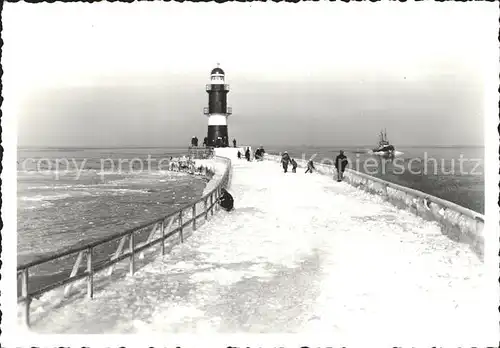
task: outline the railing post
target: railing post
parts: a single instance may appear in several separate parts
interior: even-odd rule
[[[215,215],[214,214],[214,204],[213,206],[214,201],[213,197],[214,193],[213,191],[210,195],[210,202],[211,208],[210,206],[211,216]]]
[[[181,243],[183,243],[183,221],[182,217],[183,213],[182,209],[179,213],[179,232]]]
[[[196,205],[195,203],[192,207],[192,220],[193,218],[192,223],[193,231],[197,230],[196,229]]]
[[[165,227],[164,220],[162,220],[160,228],[161,228],[161,251],[162,257],[165,253],[164,237],[165,235]]]
[[[29,268],[25,268],[22,272],[22,295],[25,299],[24,316],[25,324],[28,329],[30,326],[30,305],[31,299],[28,294],[29,270]]]
[[[87,289],[87,297],[90,299],[94,298],[93,297],[93,272],[92,259],[93,249],[91,246],[87,251],[87,270],[88,274]]]
[[[129,244],[129,248],[131,253],[130,258],[129,267],[130,275],[133,275],[135,271],[135,261],[134,238],[134,233],[133,231],[130,235]]]
[[[157,231],[158,223],[155,223],[152,229],[149,234],[147,240],[141,245],[145,245],[151,242],[153,238]],[[139,258],[142,259],[144,258],[145,252],[146,251],[141,251],[140,255],[139,253]]]
[[[209,220],[208,219],[208,213],[207,204],[208,198],[205,198],[204,201],[204,207],[205,217],[205,221]]]
[[[218,186],[214,192],[214,214],[217,210],[217,206],[218,194],[218,189],[219,191]]]
[[[417,205],[415,203],[415,197],[412,195],[408,193],[406,193],[406,197],[409,198],[410,202],[409,207],[410,212],[411,212],[417,216],[418,216]]]
[[[113,260],[119,257],[121,253],[125,243],[127,237],[125,234],[120,240],[119,244],[115,253],[111,258],[111,260]],[[110,276],[113,272],[115,265],[113,265],[115,264],[111,265],[108,271],[108,276]]]
[[[386,197],[388,198],[389,195],[388,190],[388,184],[384,184],[383,186],[384,188],[384,192]]]
[[[83,256],[84,251],[80,251],[78,255],[72,270],[71,275],[70,273],[70,278],[75,276],[78,272]],[[64,291],[64,296],[68,296],[70,292],[72,287],[72,283],[71,283],[67,285]]]
[[[221,195],[221,186],[218,186],[217,191],[216,200],[220,200],[219,199]],[[218,204],[214,205],[216,206],[216,210],[219,211],[220,208]]]

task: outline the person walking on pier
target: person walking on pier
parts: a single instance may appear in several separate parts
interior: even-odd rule
[[[347,157],[344,155],[344,151],[340,149],[340,154],[336,157],[335,162],[335,166],[337,170],[337,181],[340,182],[343,180],[343,177],[345,169],[348,163]]]
[[[198,147],[198,139],[195,135],[194,140],[194,146],[197,147]]]
[[[233,138],[233,147],[236,148],[236,140],[237,139]]]
[[[305,173],[313,173],[313,171],[315,168],[313,162],[313,160],[309,160],[307,164],[307,169]]]
[[[282,156],[282,158],[281,160],[284,172],[285,173],[287,173],[289,162],[290,164],[290,157],[287,151],[285,151]]]
[[[239,150],[237,154],[238,159],[241,159],[241,153]]]
[[[245,156],[248,162],[249,160],[250,162],[250,149],[248,146],[245,152]]]
[[[290,162],[291,162],[292,168],[292,173],[296,173],[296,169],[298,164],[297,163],[293,158],[292,158]]]
[[[191,140],[191,146],[194,147],[195,147],[195,138],[197,137],[193,136]]]
[[[263,150],[259,148],[255,151],[255,158],[256,160],[261,161],[263,160],[263,154],[262,152]]]
[[[221,195],[218,200],[219,203],[221,207],[228,211],[228,212],[232,210],[234,206],[234,200],[231,194],[224,188],[222,188],[221,191]]]

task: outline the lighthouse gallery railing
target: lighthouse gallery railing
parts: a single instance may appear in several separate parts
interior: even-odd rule
[[[30,262],[18,265],[17,270],[21,290],[17,300],[18,303],[24,303],[24,320],[26,325],[30,326],[30,304],[33,298],[37,298],[50,291],[65,286],[64,296],[70,295],[73,283],[86,278],[87,288],[87,297],[92,299],[94,290],[94,275],[108,269],[107,276],[111,276],[116,264],[128,258],[129,272],[132,276],[136,269],[136,259],[144,257],[144,252],[160,243],[160,254],[165,255],[165,241],[170,237],[178,235],[180,242],[184,242],[185,233],[188,229],[195,231],[200,220],[207,221],[209,216],[214,216],[214,210],[218,209],[217,200],[221,194],[221,189],[228,186],[230,181],[231,161],[224,157],[216,157],[216,159],[225,162],[226,168],[221,179],[213,189],[194,202],[186,205],[176,211],[165,216],[139,226],[85,245],[73,248]],[[53,262],[69,258],[75,260],[70,273],[66,270],[58,271],[62,279],[52,281],[34,289],[30,284],[30,269],[41,268],[54,268]],[[111,245],[117,245],[114,254],[103,256],[100,248]],[[87,264],[82,264],[85,257]]]

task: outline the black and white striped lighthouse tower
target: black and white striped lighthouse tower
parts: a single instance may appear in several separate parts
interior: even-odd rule
[[[211,83],[206,85],[206,90],[209,96],[208,107],[204,107],[204,114],[208,116],[208,125],[207,146],[220,147],[225,147],[229,146],[229,138],[227,124],[227,118],[232,112],[231,107],[227,107],[227,94],[229,91],[229,85],[225,83],[225,72],[218,66],[211,71]]]

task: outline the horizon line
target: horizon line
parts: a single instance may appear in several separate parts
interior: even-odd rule
[[[61,149],[67,148],[70,149],[74,148],[89,149],[109,149],[132,148],[140,149],[141,148],[165,148],[169,149],[173,148],[178,149],[184,148],[188,149],[189,145],[154,145],[150,146],[136,145],[124,145],[104,146],[106,145],[99,146],[77,145],[18,145],[17,148],[20,149],[30,148]],[[365,144],[359,145],[310,145],[302,144],[298,145],[284,144],[270,144],[263,147],[293,147],[326,148],[330,147],[335,148],[373,148],[373,144],[369,145]],[[417,148],[441,148],[464,147],[485,147],[485,143],[481,144],[448,144],[444,145],[442,144],[420,145],[411,144],[401,145],[397,145],[398,148],[406,147]],[[253,146],[250,144],[243,144],[237,147],[244,146]],[[254,146],[259,146],[260,145],[253,145]]]

